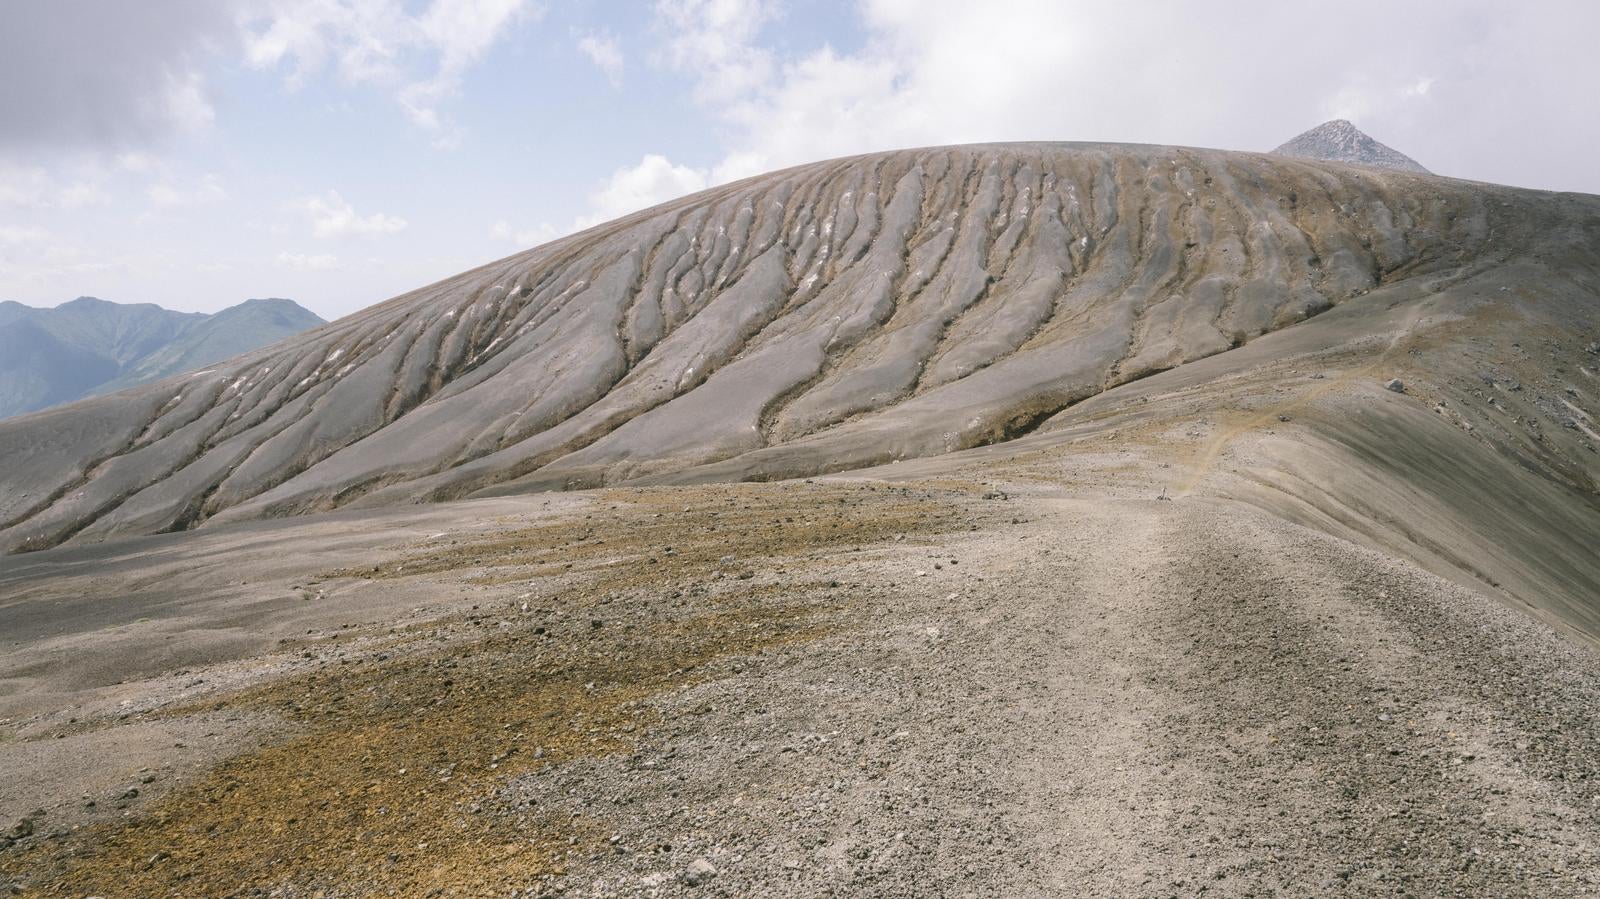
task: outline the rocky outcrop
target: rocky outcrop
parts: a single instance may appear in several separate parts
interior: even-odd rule
[[[1428,170],[1409,157],[1375,140],[1346,120],[1338,119],[1324,123],[1297,136],[1271,151],[1277,155],[1331,162],[1361,165],[1426,174]]]

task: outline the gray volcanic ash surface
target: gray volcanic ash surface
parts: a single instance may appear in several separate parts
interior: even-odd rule
[[[1331,162],[1354,164],[1427,174],[1428,170],[1411,158],[1370,137],[1347,120],[1337,119],[1326,122],[1300,134],[1270,152],[1277,155]]]
[[[521,491],[651,482],[782,478],[891,462],[1013,439],[1064,408],[1122,383],[1229,350],[1374,291],[1460,280],[1508,258],[1559,258],[1600,202],[1395,173],[1339,169],[1272,156],[1146,146],[1023,144],[894,152],[809,165],[711,190],[487,265],[202,372],[0,424],[0,546],[12,551],[266,516]]]

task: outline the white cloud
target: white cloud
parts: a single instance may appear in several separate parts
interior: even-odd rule
[[[776,17],[776,6],[768,0],[656,0],[656,16],[668,36],[663,49],[664,61],[672,68],[697,74],[696,96],[704,103],[721,103],[733,101],[767,85],[774,72],[773,52],[755,43],[763,26]]]
[[[434,108],[439,101],[457,93],[464,71],[480,59],[505,27],[511,23],[524,6],[524,0],[436,0],[420,22],[421,31],[426,41],[438,49],[439,66],[432,78],[409,85],[402,93],[402,103],[417,123],[426,127],[437,127],[438,117]]]
[[[715,166],[710,171],[709,184],[723,184],[760,174],[771,169],[763,155],[753,152],[734,152],[728,154]]]
[[[607,32],[584,34],[578,41],[578,49],[595,65],[603,72],[614,88],[621,88],[625,62],[620,46],[615,36]]]
[[[438,132],[434,138],[430,141],[430,145],[433,149],[441,151],[452,151],[460,149],[463,143],[463,133],[460,129],[450,128]]]
[[[355,84],[371,84],[393,90],[396,100],[414,123],[431,131],[445,127],[438,106],[458,92],[464,75],[519,18],[538,14],[528,0],[434,0],[419,15],[408,12],[402,0],[275,0],[270,13],[246,25],[246,60],[255,67],[272,68],[290,64],[289,85],[298,88],[331,64],[345,81]],[[431,69],[420,64],[419,57],[432,60]]]
[[[953,0],[871,0],[861,3],[867,39],[858,52],[842,53],[827,45],[782,61],[756,43],[762,25],[774,16],[767,5],[746,0],[662,0],[656,12],[673,36],[666,42],[669,62],[697,78],[697,96],[735,129],[728,155],[713,171],[716,182],[790,164],[858,152],[934,143],[1050,137],[1040,133],[1041,122],[1057,121],[1095,92],[1113,96],[1093,68],[1105,51],[1091,51],[1086,40],[1091,10],[1051,0],[1001,0],[979,5]],[[1124,28],[1136,30],[1153,14],[1126,13]],[[1019,39],[1018,23],[1027,23],[1025,40]]]
[[[704,189],[711,183],[711,171],[672,163],[667,157],[657,154],[646,154],[638,164],[616,170],[589,195],[589,211],[575,218],[565,229],[543,222],[532,228],[516,228],[504,220],[497,221],[489,228],[489,236],[495,240],[508,242],[524,248],[532,247]]]
[[[189,71],[169,76],[166,90],[158,102],[159,109],[155,115],[164,118],[180,131],[190,133],[203,132],[215,122],[215,111],[207,95],[203,79],[199,72]]]
[[[115,160],[115,167],[121,171],[136,173],[147,173],[157,169],[160,165],[159,159],[149,154],[137,152],[127,152],[118,155]]]
[[[48,240],[50,236],[48,232],[36,227],[12,226],[0,226],[0,245],[34,244]]]
[[[110,196],[100,185],[87,181],[78,181],[63,188],[58,195],[58,204],[61,208],[70,210],[94,206],[104,206],[110,202]]]
[[[1404,89],[1403,92],[1406,96],[1413,97],[1423,98],[1427,97],[1432,87],[1434,80],[1432,77],[1422,77]]]
[[[662,39],[657,61],[695,79],[695,98],[722,124],[724,158],[711,169],[713,183],[738,175],[836,156],[906,147],[1004,140],[1101,140],[1267,149],[1325,118],[1344,116],[1440,172],[1525,183],[1564,169],[1571,187],[1595,182],[1569,149],[1600,141],[1600,118],[1570,115],[1589,99],[1584,86],[1596,83],[1600,63],[1583,42],[1600,26],[1600,4],[1562,3],[1560,16],[1539,5],[1507,6],[1494,0],[1428,0],[1398,5],[1382,0],[1350,0],[1341,17],[1313,17],[1302,5],[1268,0],[1235,0],[1224,19],[1202,7],[1170,2],[1107,3],[1071,0],[858,0],[860,31],[847,49],[824,45],[791,47],[771,33],[782,12],[759,0],[657,0],[654,17]],[[1375,33],[1366,23],[1381,19],[1386,27]],[[1314,25],[1318,41],[1301,39]],[[1470,169],[1451,161],[1480,160]]]
[[[203,74],[212,62],[235,46],[237,0],[164,0],[158,3],[108,3],[97,0],[50,0],[46,2],[5,4],[0,37],[0,83],[9,86],[0,93],[0,151],[41,151],[56,154],[65,149],[110,153],[206,129],[215,119]]]
[[[616,170],[597,191],[590,196],[591,212],[575,222],[574,230],[580,230],[708,187],[709,175],[705,171],[675,164],[660,154],[647,154],[638,165]]]
[[[111,206],[114,202],[143,195],[151,210],[160,211],[214,204],[230,198],[221,179],[217,174],[192,175],[175,170],[156,158],[141,154],[126,154],[111,160],[88,156],[58,162],[52,169],[0,160],[0,207],[58,210],[69,213],[95,207]]]
[[[245,59],[252,67],[275,68],[287,62],[293,63],[287,79],[291,88],[300,88],[333,60],[340,75],[350,83],[365,83],[397,80],[399,74],[396,59],[405,43],[408,20],[394,2],[319,2],[315,0],[278,0],[263,17],[245,25]]]
[[[43,168],[7,163],[0,159],[0,206],[27,207],[38,207],[50,205],[50,197],[55,189],[49,174]]]
[[[228,194],[222,185],[220,178],[212,173],[186,184],[170,179],[165,179],[148,187],[146,193],[154,207],[166,209],[197,206],[218,202],[227,198]]]
[[[338,260],[336,256],[329,254],[301,254],[285,252],[280,252],[276,258],[277,264],[282,267],[301,272],[328,271],[338,268]]]
[[[62,240],[40,228],[28,227],[0,227],[0,283],[71,295],[94,294],[97,290],[92,284],[123,284],[140,279],[167,279],[173,274],[175,255],[166,251],[110,252],[104,246],[90,247]]]
[[[102,186],[100,174],[92,171],[89,176],[64,185],[54,176],[43,168],[0,161],[0,207],[55,208],[70,210],[110,203],[110,197]]]
[[[379,213],[375,213],[364,217],[357,214],[354,208],[335,191],[329,190],[326,195],[306,197],[297,204],[310,220],[313,236],[325,239],[352,236],[374,236],[396,233],[405,229],[408,223],[404,219]]]
[[[1408,104],[1428,101],[1435,79],[1431,77],[1398,78],[1400,77],[1380,78],[1365,72],[1353,73],[1321,106],[1326,118],[1343,118],[1358,123],[1388,120],[1404,116],[1402,109]]]
[[[1368,90],[1348,85],[1341,88],[1324,100],[1319,109],[1318,118],[1325,119],[1342,119],[1354,122],[1370,121],[1369,114],[1374,110],[1375,98]]]
[[[529,248],[540,245],[570,232],[564,232],[549,223],[542,223],[530,229],[520,229],[512,227],[505,219],[494,223],[489,230],[489,236],[494,240],[512,243],[522,248]]]

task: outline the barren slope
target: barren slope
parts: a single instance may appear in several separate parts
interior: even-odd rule
[[[1362,296],[1384,291],[1402,301],[1514,266],[1529,266],[1556,303],[1592,303],[1598,200],[1255,155],[1144,146],[1031,144],[904,151],[810,165],[718,188],[488,265],[204,372],[0,424],[0,548],[13,551],[194,527],[207,522],[518,491],[671,480],[763,479],[853,468],[1005,441],[1104,389],[1232,349]]]
[[[1600,656],[1537,622],[1409,563],[1207,493],[1231,480],[1216,473],[1169,503],[1159,487],[1190,477],[1181,455],[1123,434],[964,463],[942,478],[895,484],[863,479],[598,491],[315,516],[45,551],[0,559],[1,825],[29,830],[0,855],[0,882],[34,895],[528,897],[693,896],[1239,896],[1590,897],[1600,888]],[[717,872],[694,887],[685,878],[699,859]]]

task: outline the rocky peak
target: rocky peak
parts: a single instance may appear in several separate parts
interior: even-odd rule
[[[1273,154],[1292,157],[1370,166],[1410,172],[1429,173],[1427,169],[1409,157],[1377,141],[1346,120],[1336,119],[1317,126],[1297,136],[1273,150]]]

